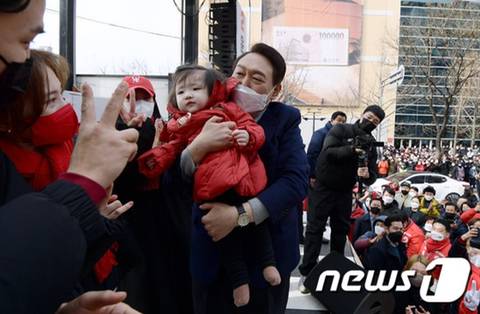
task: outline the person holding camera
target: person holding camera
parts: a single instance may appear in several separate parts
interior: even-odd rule
[[[381,122],[385,116],[383,109],[376,105],[371,105],[364,110],[362,118],[353,124],[340,124],[333,127],[326,137],[323,148],[316,163],[316,183],[310,198],[312,205],[308,213],[306,234],[303,261],[299,268],[302,277],[299,286],[301,291],[306,292],[303,287],[303,280],[310,272],[316,266],[322,243],[323,232],[328,218],[330,217],[330,224],[332,229],[330,245],[332,251],[336,251],[343,254],[345,246],[346,236],[349,231],[352,199],[352,190],[356,182],[369,185],[376,181],[377,175],[376,171],[377,157],[376,147],[378,145],[371,133]]]

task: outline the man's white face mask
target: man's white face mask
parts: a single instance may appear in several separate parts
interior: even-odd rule
[[[259,112],[263,111],[266,107],[269,101],[270,93],[266,94],[259,94],[252,89],[244,85],[240,84],[234,89],[233,101],[242,109],[246,112],[249,113]]]

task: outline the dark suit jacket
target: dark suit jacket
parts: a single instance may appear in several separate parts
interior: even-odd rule
[[[278,270],[283,275],[289,275],[299,262],[300,257],[299,250],[297,205],[302,202],[307,193],[308,179],[308,164],[301,135],[299,126],[301,119],[300,112],[296,108],[277,102],[271,102],[258,123],[263,127],[265,134],[265,143],[259,154],[265,166],[268,179],[267,187],[257,197],[267,209],[269,214],[268,224],[271,235]],[[207,284],[215,279],[218,272],[219,262],[218,250],[206,232],[201,221],[201,211],[194,206],[193,215],[192,244],[191,265],[193,279]],[[246,258],[252,283],[258,286],[266,286],[258,261],[255,257],[253,250],[248,250]]]
[[[321,151],[322,150],[324,141],[328,133],[333,126],[330,121],[321,129],[315,131],[312,136],[309,144],[307,152],[307,156],[310,168],[310,178],[315,178],[315,168],[316,162]]]
[[[385,235],[379,242],[374,245],[370,247],[365,255],[364,265],[365,269],[382,270],[395,270],[402,271],[407,261],[406,249],[404,244],[400,243],[397,247],[393,247],[387,239]]]
[[[372,229],[372,225],[371,218],[369,213],[367,213],[355,221],[355,225],[352,243],[354,243],[357,239],[363,235],[368,231],[373,231]]]

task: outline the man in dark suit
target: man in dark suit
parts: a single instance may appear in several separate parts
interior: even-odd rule
[[[301,119],[300,113],[296,108],[270,100],[277,96],[281,89],[281,82],[285,76],[286,65],[282,56],[273,48],[264,44],[255,44],[250,51],[240,56],[235,62],[233,75],[245,86],[252,90],[250,108],[255,104],[256,109],[250,112],[265,131],[265,143],[259,153],[266,169],[268,179],[267,188],[254,198],[242,204],[207,203],[193,210],[192,249],[191,263],[193,282],[194,308],[196,314],[217,313],[255,313],[276,314],[284,313],[288,298],[290,275],[300,259],[297,224],[297,205],[306,197],[308,181],[308,164],[299,127]],[[260,265],[256,260],[254,252],[247,251],[246,260],[250,276],[250,302],[239,309],[235,308],[232,297],[232,288],[220,263],[215,242],[223,238],[235,228],[244,224],[243,217],[248,217],[249,228],[266,221],[269,225],[277,266],[281,276],[281,284],[277,286],[269,286],[263,278]],[[185,177],[191,176],[197,163],[210,152],[222,149],[230,145],[235,125],[230,122],[222,122],[214,117],[204,127],[202,131],[197,137],[182,153],[181,164]]]
[[[381,239],[378,243],[369,248],[366,254],[364,263],[365,269],[382,270],[395,270],[402,271],[407,261],[406,249],[405,246],[402,242],[404,228],[403,223],[403,218],[401,214],[397,212],[397,213],[390,216],[385,220],[386,232],[386,236]]]
[[[359,237],[363,235],[368,231],[374,231],[373,223],[376,218],[381,215],[382,207],[382,202],[378,199],[373,198],[370,200],[369,209],[368,207],[369,212],[355,221],[355,225],[352,243],[354,243]]]

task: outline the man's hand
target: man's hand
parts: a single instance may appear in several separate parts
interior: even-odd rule
[[[95,115],[95,107],[93,101],[93,93],[91,88],[85,83],[82,88],[82,120],[76,145],[72,155],[68,172],[75,173],[87,177],[96,182],[105,188],[111,185],[124,168],[127,162],[133,159],[137,151],[137,146],[138,132],[134,129],[130,129],[119,131],[115,129],[115,124],[122,106],[123,101],[128,90],[127,84],[123,82],[118,86],[105,109],[100,121],[97,123]]]
[[[118,200],[118,196],[114,194],[112,196],[113,186],[113,184],[105,190],[107,195],[105,199],[101,201],[98,207],[101,215],[110,220],[116,219],[125,212],[129,210],[133,205],[133,201],[128,202],[124,205]]]
[[[136,90],[132,89],[129,92],[129,108],[125,108],[124,106],[121,107],[120,116],[124,122],[125,123],[130,127],[140,128],[146,120],[146,115],[144,114],[137,115],[136,110],[136,102],[135,91]]]
[[[126,292],[101,291],[97,291],[93,292],[88,292],[67,303],[62,304],[55,314],[142,314],[128,306],[127,304],[121,303],[126,297]]]
[[[204,210],[209,210],[207,214],[202,217],[202,222],[204,225],[207,232],[212,238],[215,242],[220,240],[226,236],[237,226],[238,216],[238,211],[234,206],[230,206],[226,204],[220,203],[204,203],[199,207]]]
[[[224,149],[231,146],[233,143],[233,132],[236,128],[236,124],[232,121],[222,122],[222,117],[214,116],[208,120],[203,127],[200,133],[187,148],[188,148],[191,154],[193,161],[197,164],[201,161],[206,154],[216,151]]]
[[[471,238],[476,237],[478,235],[478,231],[477,228],[471,228],[470,230],[461,236],[461,238],[464,242]]]
[[[162,130],[163,132],[164,124],[162,120],[162,119],[157,118],[155,121],[154,125],[155,127],[155,133],[154,140],[152,146],[152,148],[154,148],[163,144],[160,140],[160,137]]]
[[[232,135],[239,146],[245,146],[248,144],[249,140],[249,133],[245,130],[237,129],[232,132]]]
[[[473,279],[471,288],[465,292],[464,299],[463,301],[465,306],[470,310],[475,312],[480,304],[480,292],[477,288],[475,279],[474,281]]]
[[[357,173],[358,177],[364,178],[367,179],[370,177],[369,174],[369,172],[368,167],[360,167],[359,169],[358,167]]]

